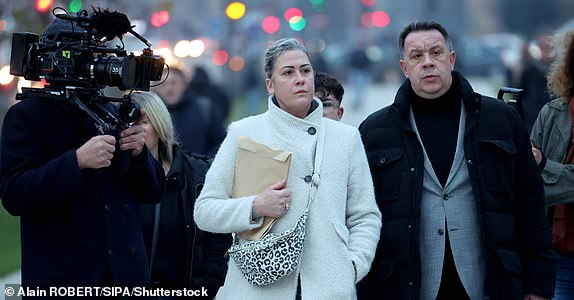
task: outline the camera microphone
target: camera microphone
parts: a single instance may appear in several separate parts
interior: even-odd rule
[[[82,27],[93,28],[95,29],[97,34],[107,41],[113,40],[115,37],[122,38],[124,34],[133,31],[132,27],[127,15],[119,12],[106,9],[94,9],[92,16],[88,16],[86,11],[82,11],[75,16],[67,13],[56,14],[55,16],[60,19],[72,21]]]

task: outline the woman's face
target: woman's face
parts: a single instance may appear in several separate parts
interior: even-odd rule
[[[275,95],[281,109],[286,111],[291,114],[300,118],[304,118],[307,114],[310,108],[314,93],[314,74],[310,60],[304,52],[299,50],[291,50],[283,53],[275,61],[272,73],[271,78],[266,79],[266,85],[269,93]]]
[[[145,143],[152,153],[157,160],[158,158],[159,136],[149,120],[146,114],[144,114],[142,120],[142,124],[145,128],[146,130]]]

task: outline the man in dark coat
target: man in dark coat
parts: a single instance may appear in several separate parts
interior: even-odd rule
[[[160,168],[144,144],[144,128],[140,125],[135,125],[121,132],[99,135],[91,119],[75,105],[48,98],[28,98],[10,108],[4,120],[1,137],[0,196],[7,211],[13,215],[20,216],[22,252],[22,284],[30,286],[147,286],[149,282],[143,236],[139,225],[137,202],[158,203],[163,177]],[[119,149],[133,151],[127,176],[120,176],[119,163]]]
[[[453,69],[456,56],[450,45],[448,33],[441,25],[432,21],[410,23],[400,35],[399,44],[402,56],[400,64],[407,79],[397,93],[393,104],[370,115],[359,127],[370,164],[378,204],[383,216],[381,236],[370,274],[358,286],[358,299],[552,299],[555,276],[555,268],[550,247],[550,228],[544,214],[544,194],[541,177],[533,156],[527,131],[516,111],[500,101],[475,93],[467,80]]]
[[[0,151],[0,195],[4,208],[13,216],[20,216],[21,232],[21,268],[22,284],[31,288],[39,288],[75,286],[98,287],[150,287],[150,278],[146,261],[146,254],[139,219],[138,202],[155,203],[159,201],[164,177],[159,165],[145,145],[145,127],[136,121],[131,127],[121,131],[113,126],[107,131],[97,129],[94,119],[72,102],[54,97],[44,89],[37,93],[30,94],[10,108],[3,121]],[[78,93],[78,99],[94,110],[89,100],[94,99],[88,94]],[[103,108],[112,116],[118,116],[116,106],[106,103]],[[125,153],[127,160],[120,160]]]

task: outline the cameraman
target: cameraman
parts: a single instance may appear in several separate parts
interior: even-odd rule
[[[145,129],[140,119],[123,131],[115,130],[99,135],[93,120],[74,103],[53,99],[47,92],[46,96],[27,97],[10,108],[4,119],[0,147],[0,196],[7,211],[13,215],[20,216],[21,227],[22,269],[22,285],[42,288],[72,286],[113,286],[124,287],[149,286],[150,281],[141,229],[137,202],[153,203],[159,201],[164,177],[160,167],[145,145]],[[52,34],[68,29],[71,22],[57,19],[46,28],[43,38],[52,38]],[[120,175],[119,158],[120,151],[131,151],[128,173],[125,177]],[[107,111],[114,113],[118,110],[109,102],[104,105]]]

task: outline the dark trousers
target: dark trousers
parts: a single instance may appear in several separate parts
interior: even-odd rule
[[[470,299],[461,281],[457,271],[452,253],[447,228],[446,235],[445,256],[441,278],[441,282],[436,300],[446,299],[444,300],[453,299]]]

